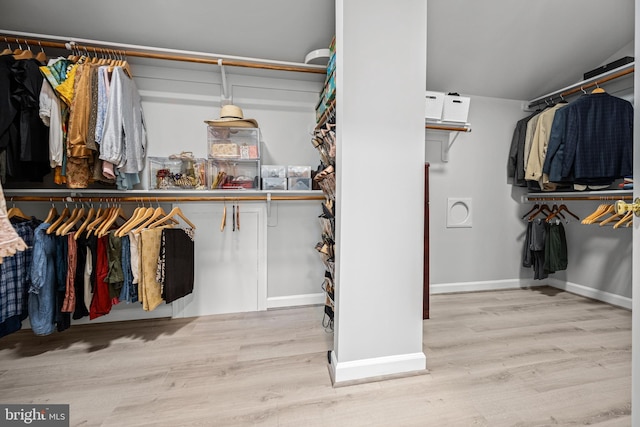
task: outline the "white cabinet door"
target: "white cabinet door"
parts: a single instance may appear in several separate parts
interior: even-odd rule
[[[181,203],[180,207],[184,214],[196,225],[195,238],[195,281],[193,293],[173,303],[174,307],[174,317],[189,317],[215,314],[266,310],[267,269],[266,258],[266,208],[264,203],[240,202],[240,230],[233,231],[232,210],[233,202],[226,202],[227,217],[225,231],[220,231],[224,203]]]

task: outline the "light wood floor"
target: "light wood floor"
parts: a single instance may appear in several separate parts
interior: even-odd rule
[[[431,319],[424,322],[424,347],[430,374],[346,387],[332,388],[327,367],[327,350],[332,349],[332,337],[321,328],[322,308],[313,307],[188,319],[138,321],[75,326],[66,332],[38,338],[28,330],[0,339],[0,403],[70,403],[71,426],[434,426],[572,426],[577,425],[630,426],[631,348],[631,312],[546,287],[531,289],[432,296]]]

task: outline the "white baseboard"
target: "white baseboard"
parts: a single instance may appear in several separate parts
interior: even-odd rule
[[[307,294],[267,298],[267,309],[278,308],[313,305],[320,305],[325,303],[325,293],[317,293],[315,294]]]
[[[631,298],[618,295],[608,292],[573,283],[563,281],[556,279],[546,279],[546,283],[550,286],[572,293],[589,298],[604,302],[616,306],[630,310],[632,309],[632,300]]]
[[[341,385],[345,385],[350,382],[373,380],[388,376],[397,376],[401,374],[423,373],[426,372],[426,356],[423,352],[382,357],[365,359],[346,362],[338,362],[335,351],[331,351],[331,363],[329,367],[332,381],[335,386]]]
[[[505,280],[484,281],[470,282],[448,283],[430,285],[430,293],[431,295],[447,293],[468,292],[487,291],[494,290],[511,289],[526,288],[538,286],[543,286],[547,283],[542,283],[538,281],[531,280],[511,279]]]
[[[529,279],[513,279],[493,281],[464,282],[454,283],[434,284],[430,285],[430,294],[434,295],[446,293],[471,292],[510,289],[526,288],[544,286],[550,286],[582,296],[604,302],[612,305],[631,310],[632,306],[632,299],[597,289],[552,278],[548,278],[542,281]]]

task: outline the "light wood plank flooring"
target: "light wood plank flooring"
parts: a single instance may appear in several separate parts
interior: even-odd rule
[[[321,328],[322,308],[312,307],[187,319],[137,321],[73,326],[70,330],[47,337],[36,337],[28,329],[0,339],[0,403],[69,403],[73,426],[459,426],[630,426],[631,312],[550,288],[542,288],[432,296],[431,319],[424,322],[424,344],[429,374],[345,387],[332,387],[327,367],[327,350],[332,349],[332,336]]]

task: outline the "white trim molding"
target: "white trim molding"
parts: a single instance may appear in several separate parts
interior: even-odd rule
[[[338,362],[335,351],[331,351],[331,363],[329,367],[332,381],[335,386],[357,381],[375,381],[389,375],[398,376],[398,374],[407,374],[426,373],[426,356],[423,352],[380,357],[344,362]]]
[[[472,282],[462,282],[454,283],[432,284],[430,286],[430,295],[448,293],[485,291],[509,289],[527,288],[547,285],[547,283],[526,279],[509,279],[505,280],[480,281]]]
[[[626,309],[631,310],[632,308],[632,298],[622,296],[601,290],[577,284],[556,279],[547,279],[546,281],[548,285],[571,293],[603,302]]]
[[[552,278],[548,278],[543,281],[528,279],[514,279],[491,281],[465,282],[436,284],[430,285],[430,294],[434,295],[448,293],[471,292],[527,288],[545,286],[549,286],[582,296],[623,308],[631,310],[632,304],[631,298],[618,295],[605,291],[581,285]]]
[[[313,294],[308,294],[296,295],[273,297],[267,297],[267,309],[303,306],[316,305],[322,305],[325,301],[325,293],[315,293]]]

